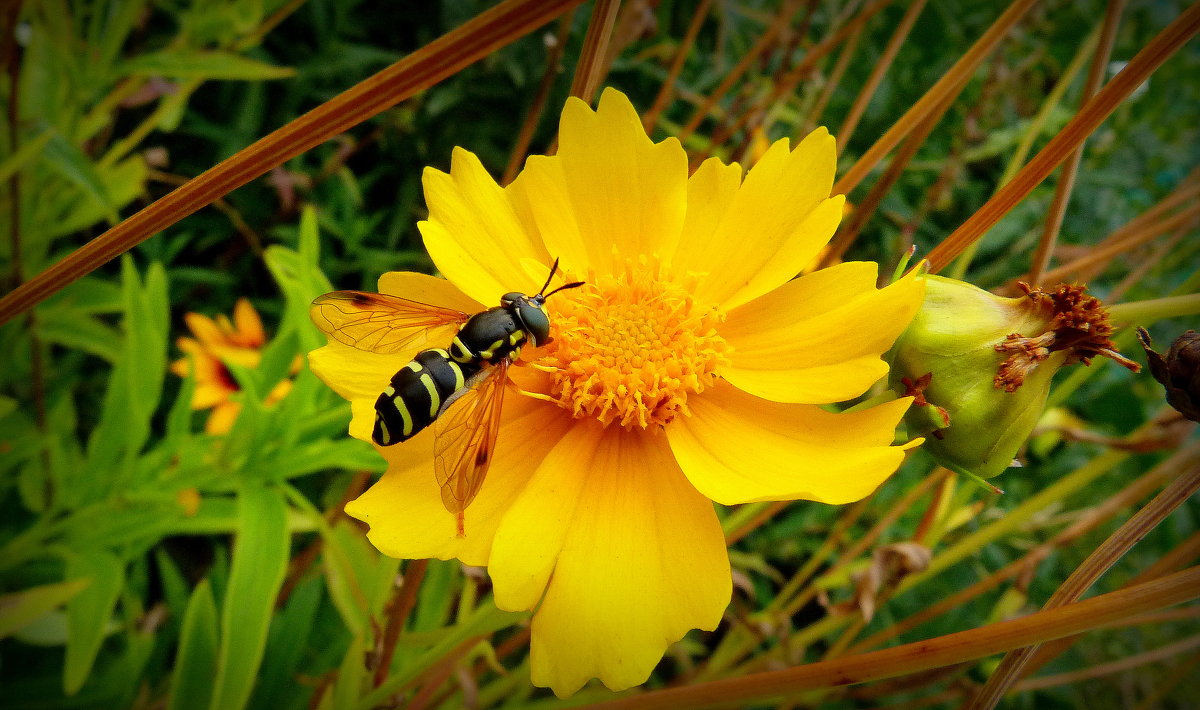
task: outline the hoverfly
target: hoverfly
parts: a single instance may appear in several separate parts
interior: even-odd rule
[[[534,348],[549,342],[550,320],[544,308],[545,299],[559,291],[579,287],[585,282],[571,282],[546,293],[559,264],[557,258],[542,289],[532,297],[515,291],[502,295],[500,305],[473,315],[396,296],[356,291],[339,291],[319,296],[313,303],[309,313],[318,327],[336,340],[356,348],[382,354],[396,353],[426,343],[430,330],[456,324],[459,330],[447,348],[424,349],[394,375],[376,401],[372,438],[375,443],[387,447],[407,440],[435,422],[435,473],[446,509],[457,516],[457,535],[464,535],[464,512],[478,494],[489,467],[497,436],[509,364],[519,357],[521,347],[531,340]]]

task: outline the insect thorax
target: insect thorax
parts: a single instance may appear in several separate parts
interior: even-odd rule
[[[450,357],[457,361],[479,360],[495,363],[519,351],[520,347],[528,340],[528,336],[509,309],[501,306],[492,308],[474,315],[462,326],[449,350]]]

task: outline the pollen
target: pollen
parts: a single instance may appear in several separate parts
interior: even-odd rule
[[[646,428],[665,425],[680,414],[688,415],[687,397],[711,386],[728,363],[731,348],[715,330],[724,315],[712,305],[697,303],[692,297],[695,278],[668,278],[660,260],[644,256],[627,262],[612,275],[591,276],[584,286],[557,294],[548,304],[552,321],[551,341],[531,365],[552,374],[549,398],[579,418],[594,417],[607,426],[614,423],[626,428]]]

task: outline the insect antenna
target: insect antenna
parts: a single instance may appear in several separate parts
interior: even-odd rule
[[[553,277],[557,270],[559,262],[559,258],[556,257],[553,263],[546,282],[543,286],[539,291],[537,295],[542,295],[548,287]]]
[[[586,283],[585,281],[579,281],[575,282],[572,282],[561,286],[542,296],[543,300],[556,293],[563,290],[580,287]]]
[[[546,298],[562,290],[574,288],[584,285],[584,281],[573,282],[561,286],[545,294],[545,292],[558,268],[559,258],[556,258],[553,263],[547,280],[539,292],[535,296],[540,302],[544,302]]]

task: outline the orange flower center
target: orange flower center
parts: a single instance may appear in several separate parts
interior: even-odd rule
[[[593,276],[585,286],[556,294],[550,301],[553,339],[531,364],[552,374],[550,398],[577,417],[594,417],[606,425],[615,422],[626,428],[665,425],[680,413],[688,414],[687,397],[712,385],[722,368],[728,365],[731,348],[715,330],[723,315],[714,307],[697,304],[691,296],[695,279],[671,280],[657,259],[644,257],[628,261],[612,275]]]

